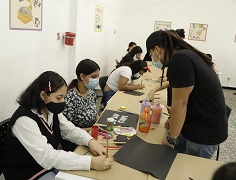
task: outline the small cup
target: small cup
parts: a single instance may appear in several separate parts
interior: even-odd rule
[[[115,121],[113,118],[107,118],[107,130],[109,131],[113,131],[113,129]]]
[[[92,126],[91,131],[91,136],[97,140],[98,139],[98,135],[99,127],[97,126]]]

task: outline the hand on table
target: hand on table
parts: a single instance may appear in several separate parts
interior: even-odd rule
[[[145,87],[145,85],[143,84],[138,84],[137,87],[137,89],[144,89]]]
[[[90,150],[93,154],[97,156],[106,155],[106,149],[99,143],[94,139],[91,139],[88,144],[88,146]]]
[[[173,148],[174,148],[174,145],[168,143],[166,136],[165,136],[162,141],[162,144],[169,146]]]
[[[100,156],[92,157],[91,162],[91,169],[99,170],[103,170],[110,169],[113,164],[113,159],[111,158],[106,158],[106,156],[102,155]]]

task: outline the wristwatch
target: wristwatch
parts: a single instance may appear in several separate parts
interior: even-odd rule
[[[167,138],[167,142],[172,145],[176,146],[179,142],[179,140],[177,137],[176,139],[171,137],[169,134],[168,134],[166,138]]]

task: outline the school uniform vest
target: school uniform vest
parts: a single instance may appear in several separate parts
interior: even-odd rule
[[[30,110],[20,106],[15,112],[11,118],[6,136],[5,143],[2,156],[3,164],[3,169],[4,175],[6,180],[24,180],[32,178],[33,179],[37,179],[45,174],[49,172],[49,171],[40,166],[33,158],[24,147],[16,137],[12,136],[11,128],[15,123],[18,118],[22,116],[26,116],[30,118],[36,122],[43,136],[45,136],[50,144],[52,145],[54,149],[58,149],[62,140],[60,132],[58,116],[56,115],[53,116],[53,122],[51,127],[48,126],[48,124]]]

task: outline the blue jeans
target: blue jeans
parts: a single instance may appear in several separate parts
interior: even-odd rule
[[[53,168],[52,170],[38,179],[39,180],[55,180],[55,178],[56,174],[60,171],[57,169]]]
[[[180,134],[178,138],[179,138],[179,144],[175,146],[175,148],[178,152],[187,154],[200,157],[211,159],[216,151],[219,145],[205,145],[192,142],[187,139],[181,134]]]
[[[103,104],[105,108],[107,104],[107,103],[116,92],[112,90],[108,91],[105,91],[104,94]]]

